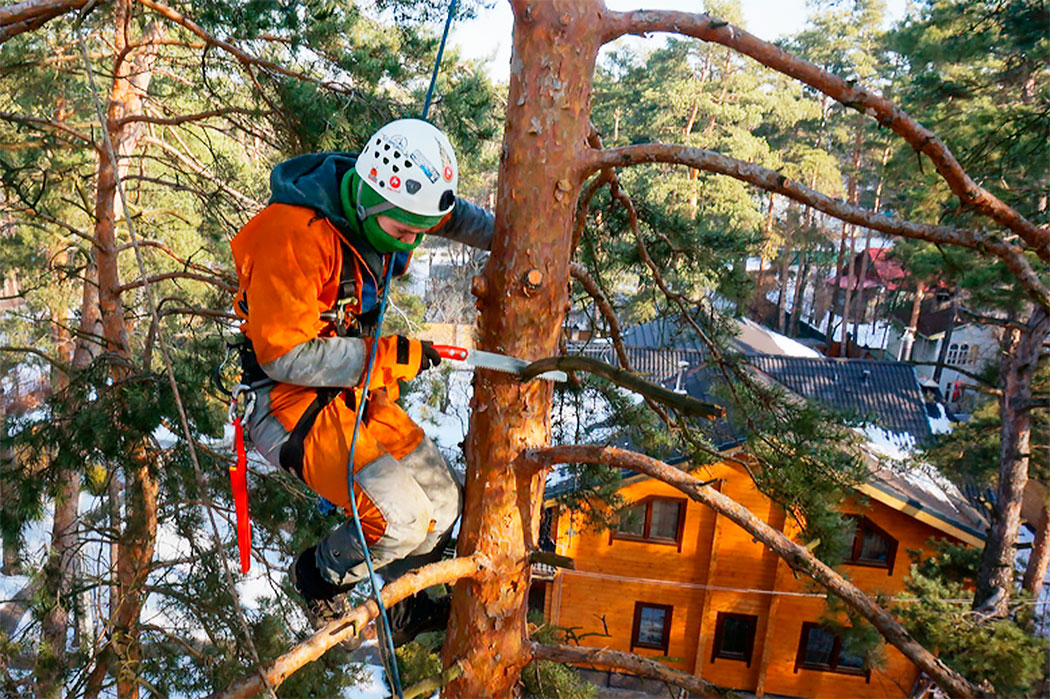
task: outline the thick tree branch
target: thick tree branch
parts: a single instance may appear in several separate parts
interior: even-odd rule
[[[731,694],[728,690],[691,674],[675,670],[659,662],[634,654],[600,648],[592,648],[559,644],[548,644],[532,643],[531,650],[533,659],[565,663],[583,664],[606,670],[621,670],[631,674],[653,678],[687,690],[693,694],[702,697],[722,697]]]
[[[72,11],[77,10],[87,4],[87,0],[27,0],[5,7],[0,7],[0,44],[20,33],[37,29],[49,20]]]
[[[791,568],[807,575],[839,597],[873,624],[885,638],[918,667],[934,679],[943,690],[953,697],[968,697],[981,695],[978,689],[916,642],[895,618],[879,606],[866,594],[816,557],[806,548],[792,541],[757,517],[748,509],[687,473],[649,456],[611,447],[576,445],[569,445],[528,450],[522,457],[543,466],[565,463],[590,463],[628,469],[651,476],[678,489],[694,500],[710,507],[739,526],[780,556]]]
[[[612,166],[657,162],[674,163],[724,175],[749,183],[767,191],[778,193],[844,221],[892,235],[990,252],[1000,258],[1037,303],[1050,309],[1050,292],[1032,267],[1021,248],[984,233],[936,225],[911,222],[884,215],[834,199],[792,180],[777,172],[709,150],[670,144],[644,144],[591,152],[584,166],[588,174]]]
[[[1046,262],[1050,262],[1050,232],[1040,228],[973,181],[946,145],[933,133],[889,100],[865,88],[832,74],[741,29],[709,15],[667,11],[642,11],[621,13],[611,12],[605,19],[603,41],[608,42],[624,34],[638,34],[663,31],[681,34],[720,44],[746,55],[773,70],[798,80],[825,94],[846,106],[870,116],[902,137],[916,150],[928,156],[941,176],[961,201],[1016,233]]]
[[[265,680],[271,687],[276,688],[290,675],[308,663],[314,661],[334,646],[357,635],[361,629],[378,615],[378,608],[373,600],[369,600],[338,620],[331,622],[308,639],[276,659],[264,670]],[[474,577],[489,567],[481,556],[473,556],[441,561],[415,570],[386,585],[381,592],[382,603],[388,608],[395,603],[436,584],[456,582],[461,579]],[[226,699],[244,698],[254,696],[265,688],[263,676],[256,674],[232,686],[222,696]]]
[[[700,400],[686,394],[678,393],[643,379],[629,372],[592,358],[580,356],[561,356],[542,359],[531,363],[521,371],[520,378],[524,382],[547,371],[558,369],[564,371],[584,371],[604,378],[622,387],[675,409],[682,414],[710,419],[724,418],[724,409],[717,405]]]

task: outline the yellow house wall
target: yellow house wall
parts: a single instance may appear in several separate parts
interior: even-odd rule
[[[549,595],[551,619],[583,636],[581,644],[630,651],[635,602],[673,605],[667,664],[729,688],[754,692],[759,685],[765,641],[770,644],[763,686],[764,693],[806,697],[887,697],[906,696],[919,672],[893,647],[886,646],[884,667],[872,670],[870,683],[862,676],[794,668],[803,622],[817,622],[825,612],[824,596],[810,579],[782,572],[777,586],[778,557],[737,526],[697,502],[687,502],[681,552],[673,545],[610,539],[609,532],[588,530],[581,515],[560,514],[557,527],[558,553],[574,558],[576,571],[560,570]],[[925,549],[931,537],[949,538],[929,526],[877,502],[844,501],[842,511],[864,515],[899,541],[892,576],[885,569],[843,565],[839,570],[867,592],[901,593],[911,565],[907,549]],[[776,528],[785,527],[784,512],[759,493],[748,476],[736,465],[723,463],[695,472],[700,479],[722,478],[720,489]],[[758,620],[750,667],[742,661],[711,657],[718,611],[756,615]],[[628,482],[619,492],[629,503],[649,496],[682,497],[681,492],[650,478]],[[647,657],[661,656],[661,651],[637,648],[632,651]],[[772,620],[770,610],[776,591],[781,593]]]

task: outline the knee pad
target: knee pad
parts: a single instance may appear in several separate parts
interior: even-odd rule
[[[400,460],[402,466],[421,488],[432,505],[433,517],[435,523],[434,532],[440,534],[450,530],[459,516],[462,508],[462,485],[457,475],[449,466],[434,443],[428,438],[424,438],[419,446]]]
[[[433,507],[426,493],[399,462],[387,454],[362,468],[356,475],[356,483],[375,505],[386,521],[383,536],[372,546],[373,558],[378,561],[395,559],[409,554],[421,544],[427,535],[434,517]]]

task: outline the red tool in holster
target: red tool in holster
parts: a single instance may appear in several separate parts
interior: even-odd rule
[[[238,400],[238,392],[235,392],[230,412],[234,429],[234,447],[236,458],[235,464],[229,468],[236,515],[238,547],[240,556],[241,572],[248,573],[251,565],[251,528],[248,501],[247,472],[247,456],[244,443],[243,424],[245,413],[239,411]],[[249,401],[255,397],[250,394]]]

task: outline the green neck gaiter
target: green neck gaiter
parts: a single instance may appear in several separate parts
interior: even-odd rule
[[[363,222],[359,221],[356,211],[358,203],[366,209],[384,202],[384,198],[367,183],[362,181],[355,171],[351,169],[344,176],[340,185],[340,193],[346,217],[360,223],[367,241],[379,252],[384,253],[405,252],[414,250],[421,243],[424,236],[421,232],[412,243],[405,243],[383,231],[378,222],[378,217],[382,215],[414,227],[429,229],[437,225],[441,220],[442,216],[425,216],[412,213],[396,207],[388,209],[379,214],[368,216]],[[360,201],[356,201],[359,193]]]

